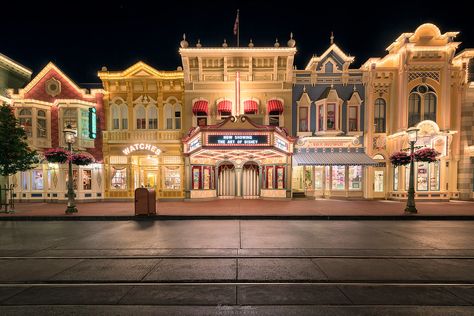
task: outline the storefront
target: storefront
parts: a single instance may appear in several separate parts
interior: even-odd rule
[[[433,148],[440,153],[437,162],[430,163],[424,162],[415,162],[415,185],[416,199],[421,200],[447,200],[451,198],[458,198],[459,194],[456,187],[457,163],[450,155],[451,150],[450,146],[453,135],[457,132],[451,131],[441,131],[436,123],[432,121],[427,120],[415,125],[419,130],[415,148]],[[391,174],[391,187],[390,198],[395,199],[406,199],[409,185],[410,168],[408,164],[407,166],[391,167],[389,171]],[[389,137],[392,150],[409,149],[407,134],[402,132]]]
[[[257,125],[244,115],[239,117],[230,117],[219,124],[194,128],[183,140],[186,163],[187,197],[192,199],[199,198],[243,198],[247,199],[264,198],[290,198],[291,160],[294,140],[281,127]]]
[[[298,140],[293,158],[293,192],[302,192],[309,197],[343,197],[347,198],[354,197],[363,198],[365,187],[364,183],[367,176],[366,166],[377,166],[378,162],[366,155],[358,140],[358,137],[335,137],[331,138],[327,137],[323,138],[319,137],[303,137]]]

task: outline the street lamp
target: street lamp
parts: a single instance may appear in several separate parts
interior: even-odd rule
[[[414,147],[417,140],[417,132],[420,130],[416,128],[409,128],[407,131],[409,141],[410,145],[410,154],[411,158],[410,165],[409,184],[407,204],[405,210],[406,213],[417,213],[417,210],[415,206],[415,200],[414,177],[414,156],[413,158],[414,151]]]
[[[68,200],[66,212],[67,214],[74,213],[78,212],[78,211],[75,205],[73,183],[73,179],[72,162],[69,158],[68,165],[68,190],[67,194],[68,196]],[[68,151],[72,156],[72,145],[75,141],[77,131],[73,129],[69,123],[63,131],[65,140],[68,145]]]

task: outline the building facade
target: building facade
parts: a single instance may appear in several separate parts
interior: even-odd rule
[[[291,37],[286,47],[281,47],[277,41],[273,47],[255,48],[251,41],[247,47],[229,47],[225,41],[221,47],[203,47],[199,41],[195,47],[190,47],[187,41],[183,39],[180,50],[183,65],[185,102],[184,111],[184,126],[191,129],[184,139],[186,198],[268,198],[284,198],[291,197],[291,159],[293,140],[288,133],[292,128],[291,112],[293,59],[296,52],[295,42]]]
[[[94,156],[96,163],[86,166],[74,166],[73,173],[73,186],[78,200],[102,200],[104,192],[102,137],[103,123],[105,118],[103,110],[103,89],[88,90],[80,88],[57,67],[52,62],[45,67],[25,87],[16,91],[10,90],[12,105],[21,126],[25,129],[30,147],[35,150],[41,155],[47,148],[68,147],[64,140],[63,130],[70,124],[77,132],[77,137],[72,149],[79,151],[86,151]],[[67,164],[48,163],[44,159],[30,171],[21,172],[11,176],[10,183],[15,184],[15,196],[18,201],[56,201],[67,200],[67,185],[68,177]],[[90,109],[95,109],[98,130],[95,136],[90,134]]]
[[[105,199],[133,199],[135,189],[142,187],[156,190],[158,199],[184,199],[184,163],[181,140],[183,135],[185,120],[183,116],[184,108],[184,91],[183,74],[182,70],[170,71],[159,71],[142,62],[140,62],[123,71],[109,71],[104,67],[98,74],[103,83],[105,91],[104,106],[106,115],[103,143],[105,174]]]

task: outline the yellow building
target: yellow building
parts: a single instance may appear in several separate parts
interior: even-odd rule
[[[367,146],[366,151],[372,157],[386,163],[386,167],[370,167],[364,195],[367,198],[381,198],[406,199],[409,181],[409,166],[394,168],[389,162],[388,158],[392,153],[409,148],[407,128],[414,127],[419,129],[416,147],[430,147],[440,152],[439,161],[434,163],[417,162],[415,168],[415,188],[417,200],[444,200],[460,197],[457,185],[458,165],[460,158],[461,106],[461,85],[463,85],[462,66],[458,63],[453,63],[456,50],[460,43],[453,41],[459,32],[447,32],[442,34],[437,26],[428,23],[420,26],[412,33],[403,33],[387,48],[388,54],[382,58],[371,58],[361,67],[366,85],[366,129],[364,142]]]
[[[103,142],[105,177],[105,197],[115,199],[131,199],[134,195],[134,189],[141,187],[156,189],[158,199],[180,199],[184,197],[184,162],[182,153],[183,121],[184,90],[183,73],[179,68],[175,71],[159,71],[142,62],[140,62],[123,71],[109,71],[104,67],[98,74],[106,91],[104,98],[104,102],[106,121],[106,129],[103,136]]]

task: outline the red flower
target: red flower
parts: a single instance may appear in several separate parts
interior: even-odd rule
[[[414,159],[417,161],[421,161],[430,163],[433,162],[437,161],[436,157],[441,154],[432,148],[423,148],[416,151],[415,151],[414,155]]]
[[[73,164],[80,165],[88,165],[94,162],[95,160],[93,156],[90,153],[86,152],[80,152],[72,155],[71,160]]]
[[[411,156],[406,153],[407,152],[399,151],[401,152],[396,152],[392,154],[389,158],[391,162],[395,167],[400,166],[406,165],[410,163],[411,161]]]
[[[68,161],[70,157],[70,152],[62,148],[52,148],[47,150],[43,153],[47,161],[51,163],[64,163]]]

